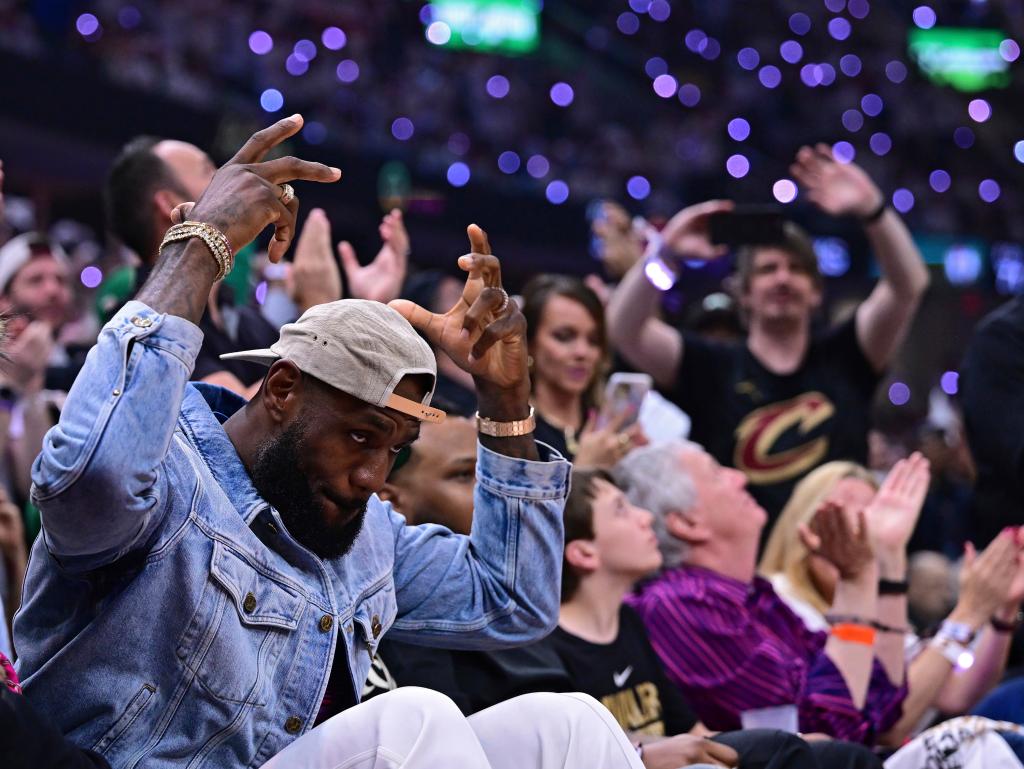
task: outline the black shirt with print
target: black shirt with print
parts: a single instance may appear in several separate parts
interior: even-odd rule
[[[552,646],[566,668],[576,690],[589,694],[606,706],[625,731],[660,736],[670,736],[688,732],[698,720],[678,689],[667,679],[659,659],[650,644],[639,616],[627,605],[620,608],[620,628],[617,638],[609,644],[594,644],[569,633],[559,627],[540,644]]]
[[[802,365],[788,376],[772,373],[752,355],[745,342],[729,344],[710,341],[694,334],[684,334],[684,351],[674,390],[667,395],[692,419],[691,439],[701,444],[723,465],[738,468],[747,475],[749,491],[768,512],[770,524],[782,510],[796,482],[814,468],[831,460],[847,460],[865,464],[871,402],[879,378],[857,342],[854,318],[812,339]]]

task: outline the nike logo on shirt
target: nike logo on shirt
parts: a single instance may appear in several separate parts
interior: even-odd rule
[[[629,678],[633,670],[633,666],[630,665],[622,671],[618,673],[613,671],[613,680],[616,687],[622,687]]]

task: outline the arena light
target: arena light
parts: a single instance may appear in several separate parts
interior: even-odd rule
[[[541,0],[431,0],[423,17],[430,20],[426,27],[427,40],[439,47],[516,55],[531,53],[539,45]],[[440,24],[446,29],[446,34],[439,34]]]

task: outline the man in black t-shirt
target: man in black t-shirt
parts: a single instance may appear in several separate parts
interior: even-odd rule
[[[709,216],[733,209],[731,201],[712,201],[681,210],[662,230],[662,249],[635,265],[614,292],[608,308],[609,337],[628,362],[646,372],[692,418],[691,440],[704,444],[719,463],[741,469],[748,477],[750,491],[773,519],[780,512],[796,482],[816,466],[838,458],[866,463],[869,404],[877,381],[901,343],[929,280],[922,258],[901,218],[887,206],[880,190],[858,165],[836,161],[827,146],[802,147],[791,170],[811,200],[829,215],[859,217],[883,276],[852,319],[816,338],[811,334],[811,319],[821,304],[823,283],[809,237],[789,222],[776,242],[749,245],[737,253],[739,300],[749,326],[744,345],[716,344],[676,330],[656,317],[660,292],[646,277],[654,259],[677,261],[722,257],[726,248],[710,243]]]

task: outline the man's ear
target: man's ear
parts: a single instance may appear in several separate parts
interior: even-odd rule
[[[183,202],[181,197],[169,189],[164,188],[154,191],[152,199],[153,204],[161,218],[169,222],[172,221],[172,213],[177,206]]]
[[[600,558],[596,547],[592,541],[588,540],[576,539],[565,544],[565,560],[573,567],[586,574],[593,573],[600,565]]]
[[[275,362],[271,367],[266,377],[262,391],[262,404],[273,421],[279,424],[283,423],[297,414],[300,407],[298,394],[301,390],[302,374],[296,365],[291,360],[283,359]]]
[[[703,543],[710,539],[712,533],[699,517],[688,515],[679,511],[671,511],[665,517],[666,530],[674,537],[691,545]]]

